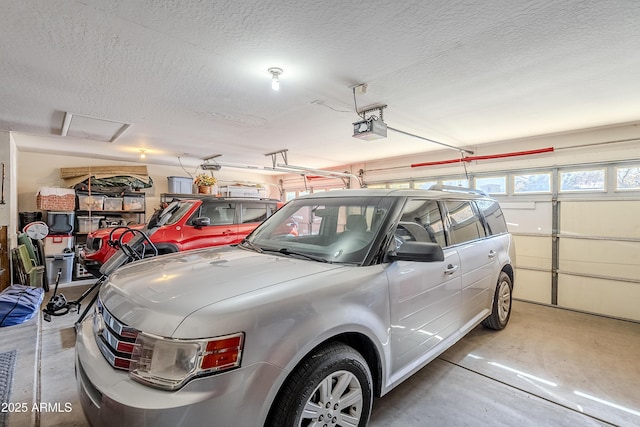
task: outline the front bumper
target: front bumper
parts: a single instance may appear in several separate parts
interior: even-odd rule
[[[129,427],[148,426],[158,427],[183,425],[244,426],[263,426],[270,405],[269,396],[273,385],[282,371],[271,364],[255,364],[225,373],[193,380],[178,391],[165,391],[146,386],[131,379],[127,372],[114,370],[103,357],[95,342],[92,327],[92,315],[78,327],[76,343],[76,378],[79,397],[86,417],[94,427],[120,425]]]

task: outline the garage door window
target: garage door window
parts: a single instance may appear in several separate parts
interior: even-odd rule
[[[506,194],[506,179],[505,175],[500,177],[491,177],[475,178],[475,188],[483,191],[489,194]]]
[[[450,180],[444,180],[443,179],[442,184],[446,186],[455,186],[468,188],[469,186],[469,181],[466,179],[452,179]]]
[[[621,167],[616,169],[616,173],[617,179],[616,186],[616,190],[640,190],[640,167]]]
[[[584,170],[566,171],[560,172],[560,192],[575,192],[598,191],[605,191],[605,169],[599,169],[597,170]]]
[[[437,185],[437,181],[416,181],[414,184],[414,188],[417,189],[422,189],[427,190],[431,188],[432,186]]]
[[[551,176],[548,172],[542,174],[523,174],[514,176],[514,194],[546,193],[551,193]]]
[[[393,183],[390,183],[389,186],[390,189],[399,189],[410,188],[410,183],[408,182],[397,182]]]

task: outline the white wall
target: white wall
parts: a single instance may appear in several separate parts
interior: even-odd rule
[[[0,225],[8,227],[7,230],[10,248],[14,248],[16,244],[17,212],[16,208],[17,204],[17,170],[15,166],[15,161],[17,154],[16,144],[9,132],[0,131],[0,162],[4,165],[4,204],[0,204]],[[3,173],[0,164],[0,174]]]

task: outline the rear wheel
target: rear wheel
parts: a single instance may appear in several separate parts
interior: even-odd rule
[[[510,277],[505,272],[501,272],[499,276],[494,296],[492,312],[490,316],[485,319],[482,323],[482,325],[490,329],[501,330],[507,325],[510,317],[512,302],[512,288],[513,286]]]
[[[284,385],[273,407],[269,425],[274,427],[341,426],[345,427],[366,426],[370,414],[372,402],[372,384],[371,373],[365,360],[359,353],[349,346],[339,343],[334,343],[319,349],[298,367]]]

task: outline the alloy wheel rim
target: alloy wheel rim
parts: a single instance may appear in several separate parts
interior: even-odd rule
[[[511,292],[509,284],[505,280],[500,283],[498,298],[498,314],[501,322],[505,322],[510,312],[511,300]]]
[[[319,425],[324,426],[357,426],[361,419],[363,404],[363,394],[361,385],[356,376],[350,372],[342,370],[333,372],[323,379],[313,392],[306,403],[298,426],[302,427]]]

